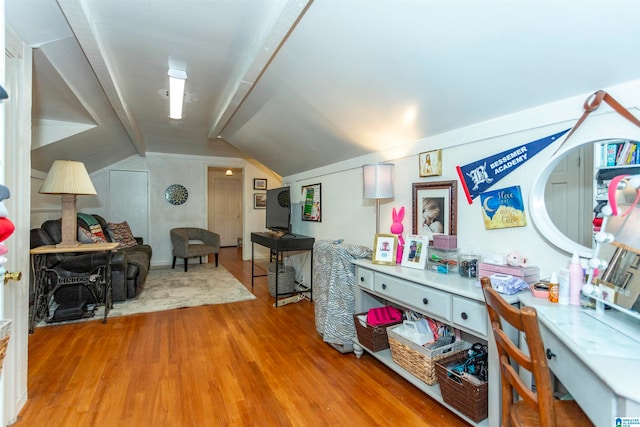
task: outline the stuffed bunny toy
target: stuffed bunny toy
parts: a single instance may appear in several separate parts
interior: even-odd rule
[[[404,228],[402,222],[405,212],[405,208],[401,207],[397,212],[395,207],[392,210],[392,219],[393,221],[390,229],[392,234],[398,234],[398,247],[396,261],[397,263],[401,263],[402,259],[404,244],[405,243],[402,235]]]

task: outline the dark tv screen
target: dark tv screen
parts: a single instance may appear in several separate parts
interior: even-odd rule
[[[267,190],[266,211],[266,228],[270,230],[290,232],[290,217],[291,213],[290,200],[290,187],[282,187],[280,188]]]

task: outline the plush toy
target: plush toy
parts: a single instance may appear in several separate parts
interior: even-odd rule
[[[396,262],[401,264],[403,252],[404,242],[402,235],[404,228],[402,222],[405,212],[405,208],[401,207],[397,212],[395,207],[392,210],[392,219],[393,221],[390,229],[392,234],[398,234],[398,246]]]
[[[526,265],[527,259],[520,252],[516,251],[513,251],[508,254],[507,253],[506,260],[508,265],[516,267],[525,267]]]
[[[10,198],[10,193],[8,188],[4,185],[0,185],[0,242],[3,242],[14,232],[15,228],[14,224],[7,218],[8,214],[6,207],[4,205],[4,200]]]

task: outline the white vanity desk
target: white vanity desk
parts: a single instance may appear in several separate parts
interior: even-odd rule
[[[621,332],[607,323],[624,317],[623,321],[627,327],[635,328],[635,333],[640,334],[640,322],[613,310],[607,310],[601,321],[594,309],[585,309],[575,306],[566,306],[550,303],[542,299],[533,297],[527,292],[518,293],[521,304],[535,307],[538,314],[544,346],[555,355],[549,361],[550,368],[593,422],[597,426],[612,426],[615,417],[640,417],[640,342],[637,338]]]
[[[396,265],[390,266],[374,264],[369,260],[359,259],[353,261],[356,266],[356,313],[365,312],[370,308],[390,303],[414,310],[435,319],[451,325],[460,330],[465,341],[489,343],[489,417],[477,424],[453,408],[449,408],[471,424],[483,426],[499,426],[500,406],[500,380],[495,343],[489,337],[489,322],[481,288],[476,286],[476,280],[464,278],[457,274],[444,275],[432,271],[407,268]],[[395,363],[392,359],[389,350],[373,352],[354,342],[354,351],[358,357],[363,349],[413,384],[425,393],[446,406],[442,398],[439,385],[429,386]],[[513,304],[518,303],[518,296],[505,296],[509,302]]]
[[[527,290],[504,298],[511,303],[535,306],[538,312],[544,344],[554,355],[549,361],[549,367],[597,426],[612,426],[615,416],[640,417],[640,342],[607,325],[595,317],[595,310],[552,304],[545,300],[532,297]],[[431,271],[373,264],[368,260],[356,260],[356,312],[363,312],[388,301],[417,311],[452,325],[464,332],[466,341],[483,340],[489,343],[489,418],[478,425],[499,425],[500,382],[495,343],[489,336],[488,318],[481,290],[474,279],[465,279],[456,274],[443,275]],[[370,352],[365,350],[435,399],[442,402],[438,385],[428,386],[394,363],[388,351]],[[353,349],[358,351],[360,346],[356,342]],[[640,335],[640,321],[637,329]]]

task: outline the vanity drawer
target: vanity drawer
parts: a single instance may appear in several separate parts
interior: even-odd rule
[[[431,314],[444,320],[451,321],[451,295],[447,293],[411,283],[394,277],[376,273],[374,276],[374,289],[377,293],[387,296],[400,303],[427,315]]]
[[[366,269],[360,267],[356,267],[356,284],[361,287],[372,290],[374,289],[374,271]]]
[[[477,332],[487,337],[488,319],[487,310],[485,304],[477,301],[462,297],[454,296],[453,299],[453,322],[458,325],[472,331]]]
[[[573,352],[545,327],[544,324],[540,323],[540,330],[544,348],[547,353],[547,361],[550,369],[571,394],[575,400],[579,402],[582,409],[597,426],[611,425],[616,407],[615,396],[612,390],[603,382],[575,356]]]

